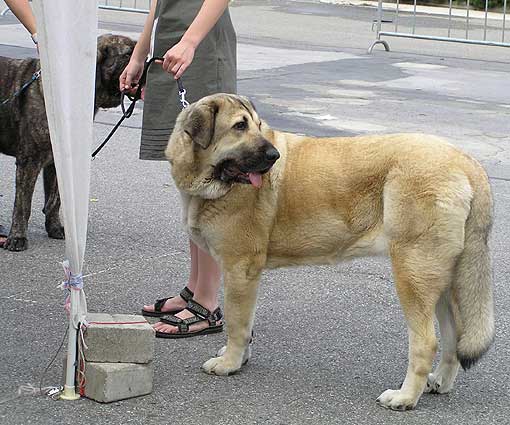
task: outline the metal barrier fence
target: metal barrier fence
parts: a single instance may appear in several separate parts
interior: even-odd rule
[[[99,0],[99,9],[115,10],[132,12],[143,13],[148,13],[150,8],[150,0]],[[3,11],[0,12],[0,16],[6,15],[10,10],[7,6]]]
[[[115,10],[132,12],[143,13],[148,13],[150,8],[150,4],[151,0],[99,0],[99,9]]]
[[[388,42],[380,38],[384,36],[454,42],[472,44],[505,47],[510,47],[510,43],[505,41],[507,6],[507,0],[504,0],[501,12],[497,13],[489,12],[489,0],[485,0],[485,11],[473,11],[470,0],[466,0],[463,8],[454,8],[451,0],[449,0],[447,17],[448,21],[447,28],[444,35],[432,34],[420,34],[417,30],[417,19],[425,14],[417,12],[417,1],[415,0],[411,10],[407,12],[402,10],[404,6],[397,0],[393,3],[385,3],[384,7],[394,16],[391,20],[383,19],[383,0],[378,0],[377,19],[374,21],[377,27],[377,37],[368,50],[369,54],[377,44],[382,44],[386,51],[390,50]],[[395,31],[382,31],[382,23],[392,23]],[[406,27],[409,32],[401,31],[402,21],[406,21]],[[498,25],[494,26],[489,25],[489,14],[492,22],[497,21]],[[475,31],[479,33],[478,39],[469,36]],[[493,35],[492,41],[488,35]],[[455,32],[459,36],[454,36]]]

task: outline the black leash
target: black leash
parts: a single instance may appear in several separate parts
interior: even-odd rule
[[[134,110],[136,102],[141,98],[142,89],[145,85],[149,67],[156,61],[162,61],[165,59],[157,56],[144,63],[144,69],[138,83],[138,87],[134,95],[124,92],[121,93],[121,107],[123,115],[122,116],[102,143],[92,154],[92,159],[95,159],[95,157],[102,149],[111,138],[123,121],[131,116]],[[181,103],[183,109],[189,106],[189,102],[185,99],[186,91],[179,78],[177,81],[179,93],[179,100]],[[125,108],[124,99],[126,96],[131,102],[126,110]]]
[[[37,70],[32,76],[30,80],[25,83],[13,94],[9,97],[4,100],[0,103],[0,106],[4,106],[6,105],[22,94],[33,82],[39,79],[41,74],[41,70]]]

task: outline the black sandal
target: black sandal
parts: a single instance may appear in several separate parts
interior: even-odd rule
[[[218,323],[223,317],[220,307],[212,312],[193,300],[189,300],[186,309],[193,313],[194,316],[186,319],[182,319],[172,315],[165,316],[160,318],[160,321],[166,324],[178,327],[178,332],[174,333],[169,333],[158,331],[156,331],[156,337],[173,339],[190,337],[221,332],[223,329],[223,322]],[[209,325],[208,327],[198,331],[191,332],[189,331],[190,325],[201,322],[204,321],[208,321]]]
[[[142,315],[148,317],[160,317],[166,315],[171,315],[176,314],[183,310],[184,308],[176,310],[162,312],[161,309],[164,305],[167,300],[176,297],[166,297],[168,298],[158,299],[154,304],[154,311],[148,311],[142,308]],[[194,294],[188,287],[184,287],[179,295],[184,301],[188,302],[192,300]]]

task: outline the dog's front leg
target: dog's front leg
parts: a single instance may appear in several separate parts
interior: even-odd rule
[[[28,245],[27,240],[27,232],[28,222],[31,212],[32,199],[36,181],[42,167],[41,163],[37,161],[31,161],[16,159],[16,187],[15,202],[13,212],[11,229],[8,238],[4,244],[4,248],[11,251],[19,251],[26,250]]]
[[[45,195],[45,204],[43,210],[46,217],[45,222],[45,226],[48,236],[55,239],[64,239],[64,229],[60,221],[59,212],[61,203],[59,193],[55,165],[52,163],[43,168],[44,191]]]
[[[245,351],[248,347],[251,337],[257,294],[258,286],[262,269],[262,261],[256,256],[249,259],[245,259],[229,266],[224,267],[225,301],[225,316],[227,324],[228,339],[226,349],[222,355],[209,360],[201,367],[206,373],[218,375],[231,375],[241,368]]]

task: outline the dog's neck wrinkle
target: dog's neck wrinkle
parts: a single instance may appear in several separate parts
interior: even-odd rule
[[[182,174],[173,172],[173,177],[177,187],[181,191],[192,197],[196,197],[204,199],[217,199],[225,195],[231,190],[232,186],[224,183],[213,178],[209,170],[201,172],[199,170],[196,166],[194,161],[189,162],[180,162],[181,168],[184,164],[188,171]],[[175,171],[175,165],[173,165],[171,170]],[[182,177],[177,176],[181,174]]]
[[[166,151],[172,156],[172,172],[174,180],[178,189],[190,196],[205,199],[217,199],[225,195],[231,190],[232,186],[213,178],[212,174],[208,167],[205,171],[200,171],[196,157],[200,153],[194,146],[190,147],[188,147],[178,155],[173,155],[173,151]]]
[[[189,193],[191,196],[200,198],[206,200],[212,200],[219,199],[223,197],[231,191],[233,185],[226,185],[225,183],[214,180],[211,182],[205,181],[205,183],[203,178],[200,178],[193,181],[187,190],[185,188],[185,192]]]

